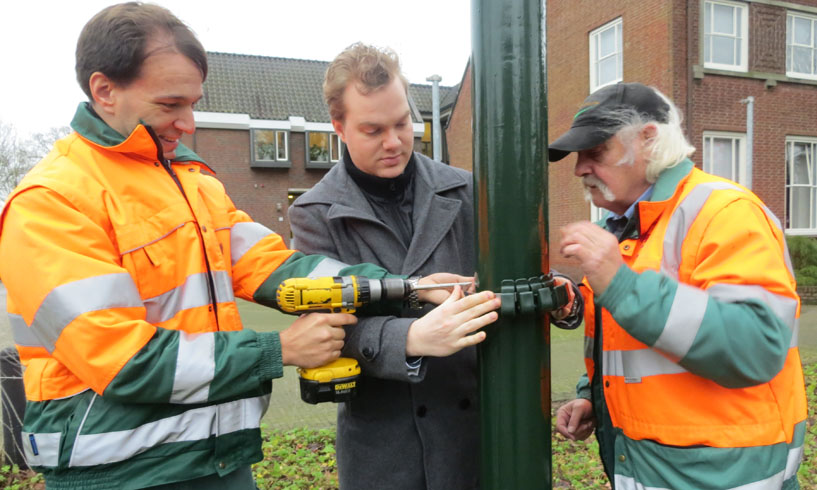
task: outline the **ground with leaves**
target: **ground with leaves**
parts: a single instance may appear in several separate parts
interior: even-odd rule
[[[274,489],[282,490],[337,489],[337,476],[335,456],[335,430],[296,429],[288,431],[265,430],[263,447],[265,459],[253,466],[258,486],[261,490]],[[598,446],[592,437],[588,443],[573,443],[554,433],[552,449],[553,488],[605,489],[609,487],[597,456]],[[817,361],[805,367],[806,379],[809,402],[809,418],[803,462],[799,474],[801,487],[806,490],[817,490]],[[0,468],[0,486],[5,489],[40,490],[45,488],[41,475],[28,471],[20,471],[18,467],[4,466]]]

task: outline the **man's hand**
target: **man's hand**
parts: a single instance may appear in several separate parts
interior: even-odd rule
[[[563,405],[557,410],[556,419],[556,428],[558,432],[571,441],[584,440],[593,432],[596,422],[592,409],[592,405],[590,401],[582,398],[577,398]]]
[[[469,294],[474,293],[476,289],[473,276],[463,276],[451,273],[441,272],[422,277],[417,283],[421,285],[463,282],[469,282],[472,284],[464,291]],[[447,299],[450,295],[452,288],[424,290],[418,291],[418,297],[421,302],[430,303],[439,305]]]
[[[312,368],[324,365],[338,358],[342,349],[345,336],[343,326],[357,323],[357,318],[350,314],[339,313],[333,314],[311,313],[300,316],[291,326],[280,332],[282,359],[284,365],[293,365],[304,368]]]
[[[552,311],[551,314],[554,320],[563,320],[570,314],[575,298],[575,293],[571,281],[565,277],[557,276],[553,277],[555,286],[565,285],[568,293],[568,301],[565,306],[557,310]]]
[[[561,229],[560,253],[564,257],[578,260],[579,265],[596,295],[601,295],[610,283],[620,267],[624,263],[619,250],[617,237],[600,227],[587,221],[571,223]]]
[[[461,287],[456,286],[448,298],[440,305],[422,317],[413,322],[409,328],[406,347],[406,356],[432,356],[441,357],[453,354],[466,347],[477,344],[486,338],[485,332],[472,333],[497,320],[498,315],[495,311],[501,304],[500,300],[492,291],[485,291],[464,297]]]

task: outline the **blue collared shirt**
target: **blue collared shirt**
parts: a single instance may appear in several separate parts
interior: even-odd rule
[[[654,185],[650,185],[645,191],[637,200],[632,203],[622,215],[618,215],[610,210],[605,222],[608,230],[620,238],[620,234],[625,230],[627,224],[633,216],[638,202],[649,200],[654,190]]]

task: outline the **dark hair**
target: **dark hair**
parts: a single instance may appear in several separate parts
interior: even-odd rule
[[[147,43],[155,36],[167,35],[173,48],[196,64],[205,80],[207,73],[207,61],[204,49],[190,28],[168,10],[160,6],[138,2],[128,2],[107,7],[95,15],[84,27],[79,37],[76,52],[76,73],[79,84],[88,97],[91,98],[89,82],[91,75],[95,72],[100,72],[118,84],[126,85],[138,78],[143,63],[150,54],[146,52]]]

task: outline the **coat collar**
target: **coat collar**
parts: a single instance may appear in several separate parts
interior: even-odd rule
[[[97,115],[88,102],[84,102],[79,105],[70,126],[85,140],[97,147],[120,153],[134,154],[150,162],[155,162],[159,157],[159,150],[152,129],[141,122],[131,133],[128,137],[124,137],[112,128]],[[206,164],[202,158],[180,142],[177,148],[175,162],[196,162],[205,166],[209,170],[214,173]]]
[[[655,223],[665,211],[675,195],[679,188],[679,184],[688,177],[694,168],[694,164],[690,159],[685,159],[677,165],[664,170],[657,179],[653,193],[649,201],[644,201],[640,202],[638,207],[639,221],[639,229],[641,235],[645,234]]]

